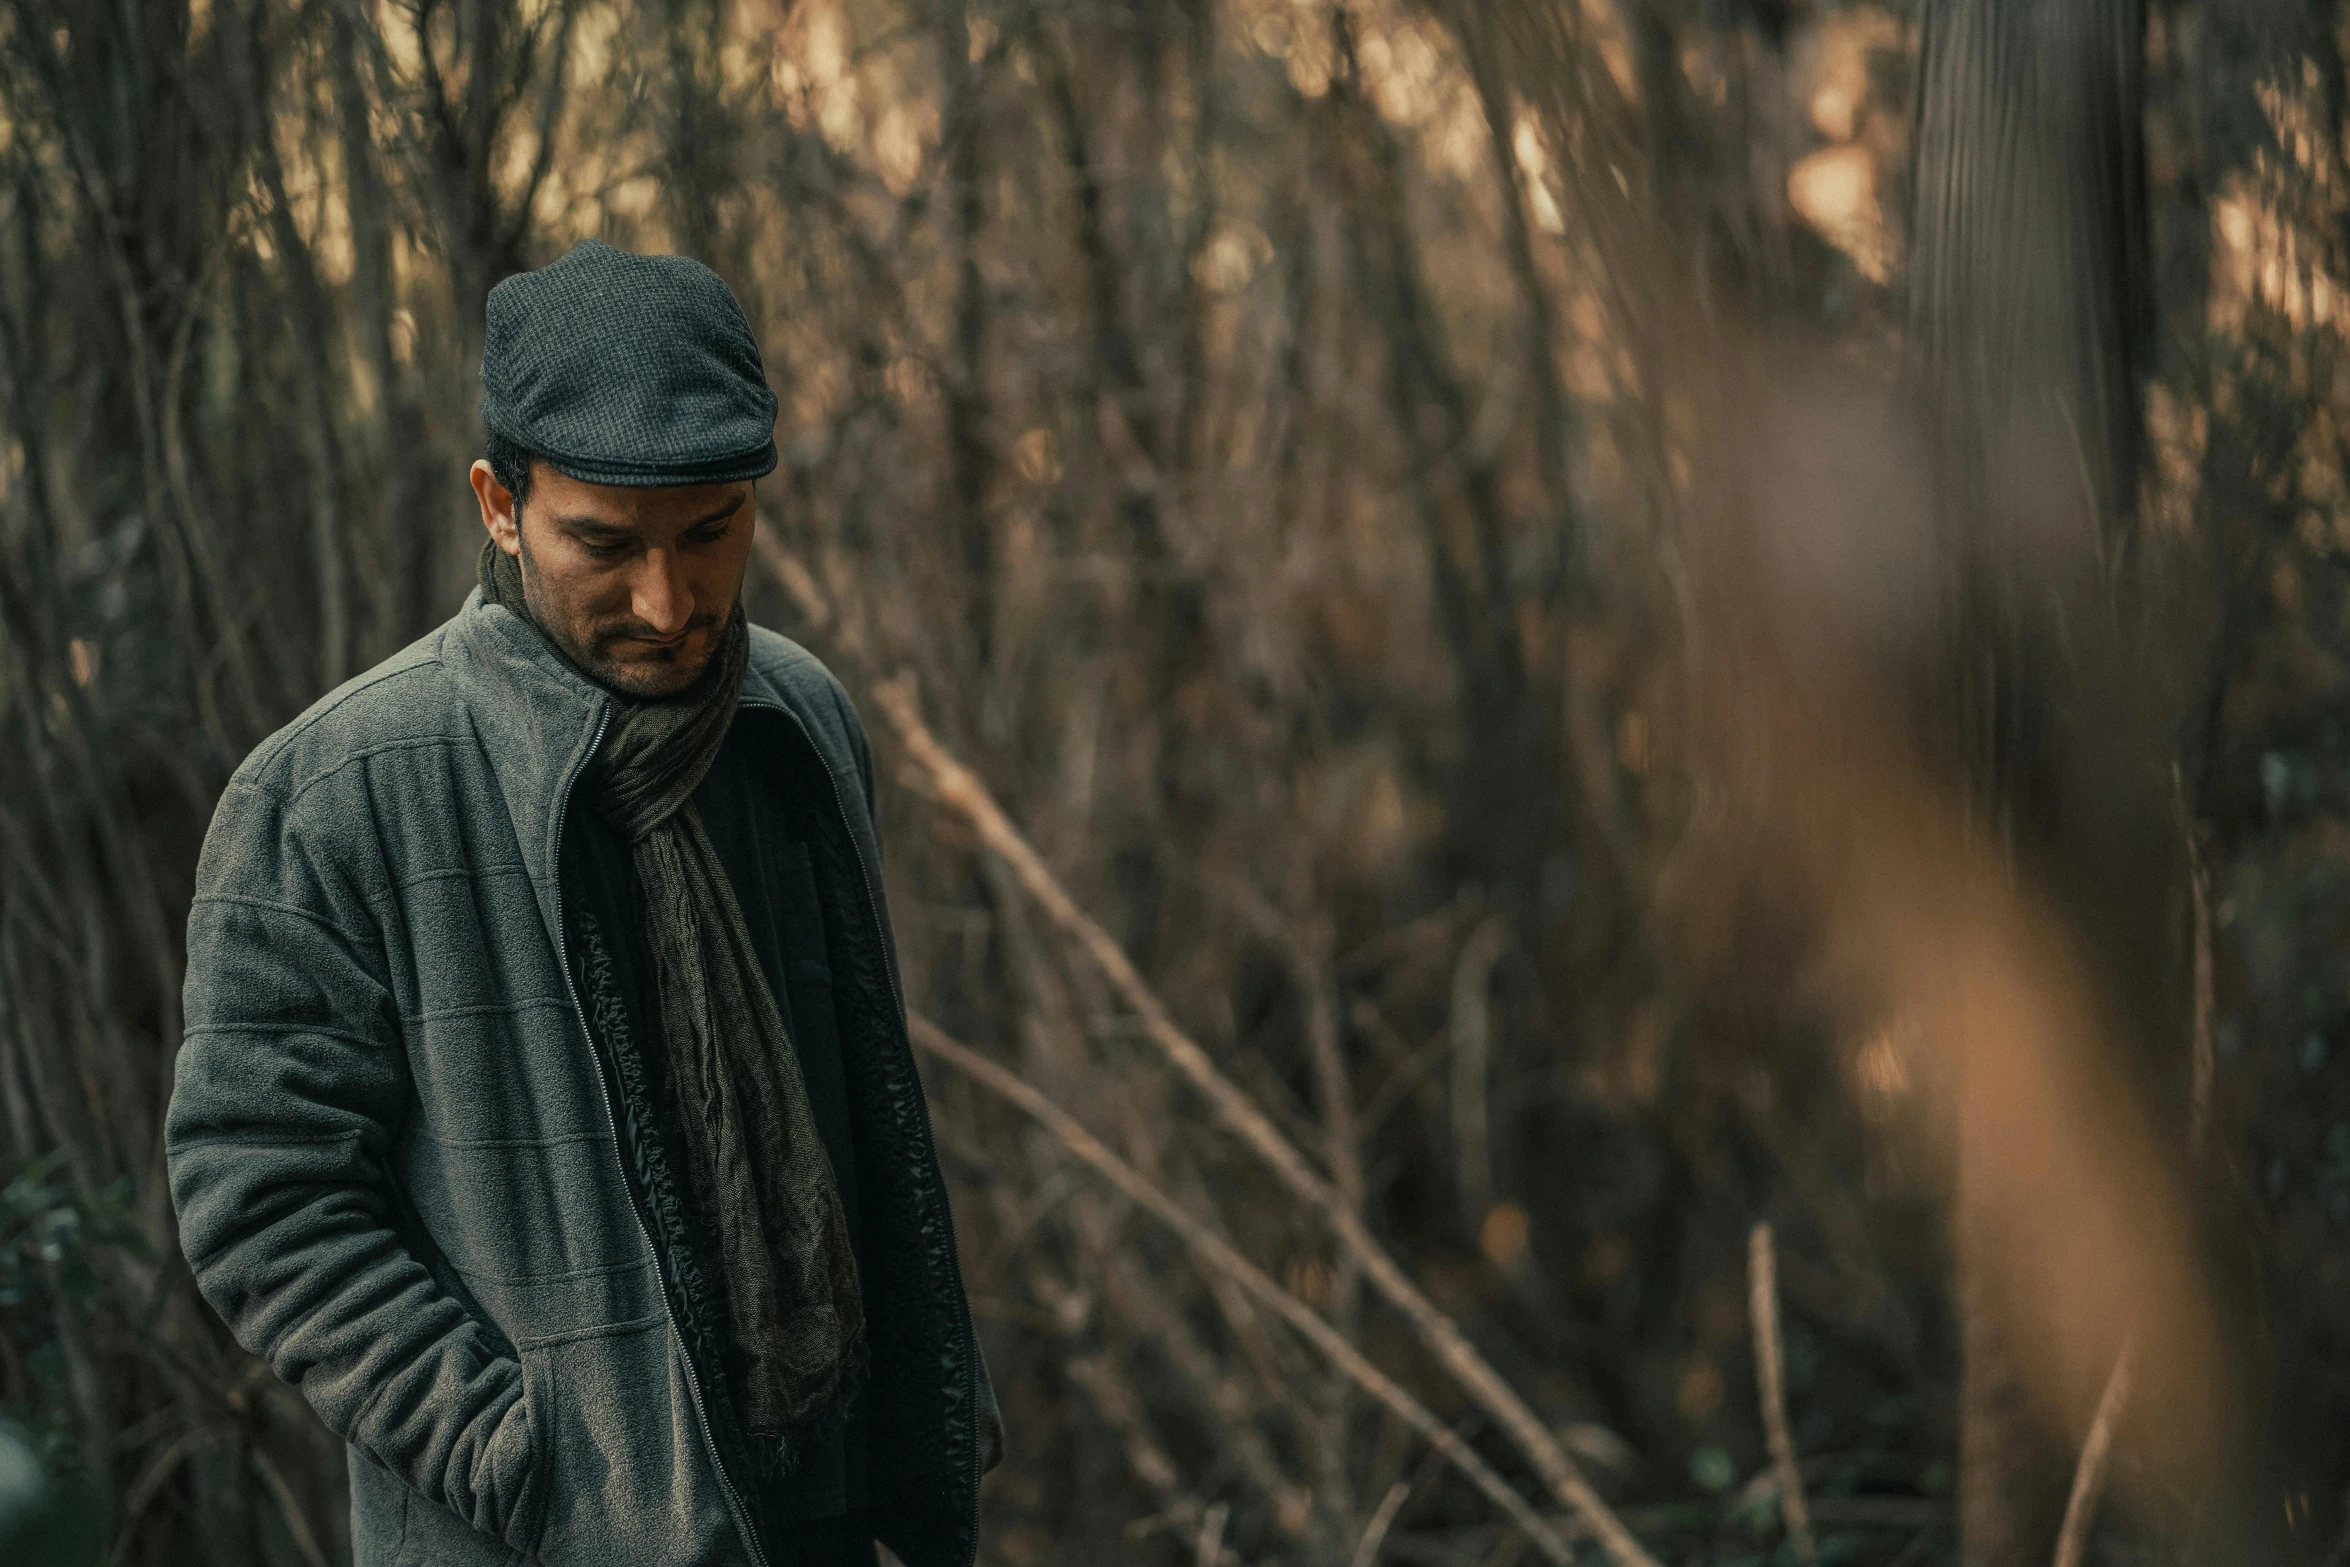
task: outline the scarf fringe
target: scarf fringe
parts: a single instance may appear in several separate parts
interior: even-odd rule
[[[861,1339],[842,1370],[836,1393],[825,1406],[780,1430],[752,1430],[746,1433],[756,1481],[764,1487],[777,1485],[798,1471],[809,1453],[825,1449],[841,1437],[869,1385],[871,1369],[870,1346]]]

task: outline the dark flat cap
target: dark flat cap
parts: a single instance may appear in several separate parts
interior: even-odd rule
[[[684,256],[638,256],[589,239],[549,266],[508,277],[488,294],[482,368],[484,425],[575,478],[592,483],[638,486],[714,483],[764,476],[778,463],[773,431],[778,403],[765,378],[759,348],[732,293],[714,271]]]

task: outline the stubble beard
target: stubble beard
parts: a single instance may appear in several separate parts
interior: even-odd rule
[[[583,643],[569,619],[548,599],[543,579],[518,529],[519,564],[525,603],[535,623],[578,670],[616,695],[635,702],[675,697],[694,687],[718,655],[719,641],[715,637],[692,665],[680,664],[676,651],[662,650],[642,660],[616,660],[601,651],[593,638]]]

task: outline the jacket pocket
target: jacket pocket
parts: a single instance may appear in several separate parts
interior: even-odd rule
[[[387,1554],[354,1538],[353,1561],[360,1567],[388,1563],[390,1567],[507,1567],[523,1557],[509,1540],[473,1526],[451,1508],[427,1499],[393,1480],[400,1488],[398,1542]]]
[[[526,1395],[534,1422],[530,1507],[540,1509],[531,1538],[512,1537],[546,1567],[737,1567],[748,1556],[694,1418],[684,1367],[663,1315],[521,1343]]]

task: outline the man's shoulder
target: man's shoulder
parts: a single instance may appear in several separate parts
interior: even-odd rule
[[[778,687],[778,695],[838,688],[838,682],[826,665],[809,649],[784,634],[756,623],[749,624],[749,666],[754,675]]]
[[[754,623],[750,629],[749,670],[745,694],[764,696],[799,711],[803,717],[828,725],[839,725],[851,733],[858,729],[858,717],[845,687],[817,655],[787,636]]]
[[[257,790],[288,804],[325,779],[376,752],[456,742],[471,733],[464,704],[440,659],[446,624],[328,692],[256,747],[238,768],[231,786]]]

